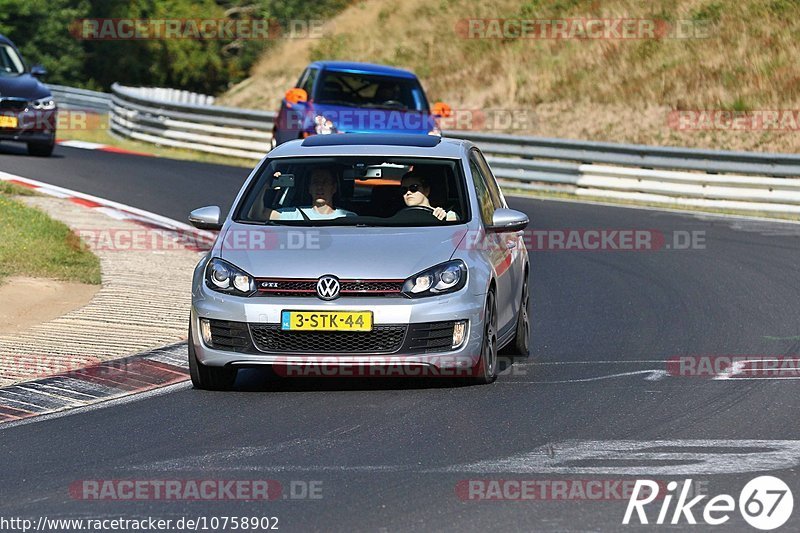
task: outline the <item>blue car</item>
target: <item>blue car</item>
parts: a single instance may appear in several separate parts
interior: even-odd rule
[[[318,61],[310,64],[301,75],[296,86],[286,92],[276,119],[272,139],[272,147],[291,140],[319,134],[350,133],[392,133],[441,135],[436,119],[450,115],[450,107],[440,102],[430,107],[424,91],[417,77],[410,71],[391,67],[366,63],[331,61]]]
[[[50,156],[55,146],[57,109],[50,90],[38,80],[47,73],[41,66],[28,67],[15,45],[7,38],[0,34],[0,141],[13,141],[26,143],[29,154],[36,156]]]

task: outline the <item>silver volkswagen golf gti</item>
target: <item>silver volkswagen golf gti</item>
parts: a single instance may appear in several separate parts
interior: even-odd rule
[[[421,135],[339,134],[286,142],[269,153],[247,179],[224,221],[217,206],[195,209],[189,219],[196,227],[221,231],[213,246],[195,269],[189,333],[189,359],[192,384],[201,389],[231,389],[239,368],[265,365],[284,376],[456,376],[478,383],[491,383],[497,378],[499,349],[520,357],[528,354],[529,259],[522,234],[529,221],[526,214],[509,208],[481,152],[468,141]]]

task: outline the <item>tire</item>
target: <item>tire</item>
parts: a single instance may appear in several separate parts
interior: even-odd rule
[[[236,368],[206,366],[199,362],[196,357],[191,325],[189,329],[188,355],[191,380],[194,388],[205,390],[229,390],[233,387],[238,371]]]
[[[490,291],[487,296],[483,325],[484,328],[480,359],[473,369],[473,376],[471,381],[476,384],[489,384],[495,381],[497,377],[497,367],[498,363],[497,350],[497,319],[495,297],[494,292]]]
[[[47,157],[51,156],[55,146],[55,142],[44,143],[28,142],[27,147],[28,154],[32,156],[43,157]]]
[[[501,350],[501,354],[511,356],[528,357],[530,352],[529,344],[530,342],[530,326],[529,309],[530,301],[528,275],[526,270],[523,286],[520,311],[518,315],[514,338]]]

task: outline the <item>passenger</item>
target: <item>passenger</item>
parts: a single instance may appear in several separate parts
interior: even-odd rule
[[[431,209],[433,215],[440,220],[454,221],[458,220],[458,215],[453,211],[447,211],[440,207],[432,207],[429,200],[429,196],[431,192],[431,188],[426,177],[412,171],[405,174],[402,179],[401,183],[401,187],[403,194],[403,199],[407,207],[425,207]]]
[[[318,220],[357,216],[357,214],[347,210],[334,208],[333,197],[338,188],[336,176],[330,168],[324,167],[316,167],[311,172],[308,188],[309,193],[312,199],[312,205],[307,207],[293,207],[281,208],[273,210],[265,208],[263,213],[265,220],[267,212],[269,220]],[[279,171],[274,177],[280,176]]]

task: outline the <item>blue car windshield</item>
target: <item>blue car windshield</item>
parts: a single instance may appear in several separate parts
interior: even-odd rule
[[[428,111],[428,104],[421,87],[416,79],[394,77],[346,72],[326,71],[317,82],[314,101],[321,104],[396,110]]]
[[[322,157],[280,158],[266,161],[250,184],[234,212],[234,220],[241,223],[317,226],[434,226],[446,224],[462,224],[470,219],[463,172],[459,160],[423,158],[365,157],[347,156],[343,157]]]
[[[0,44],[0,76],[14,76],[22,74],[25,72],[24,63],[13,47],[6,44]]]

